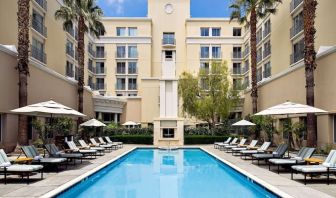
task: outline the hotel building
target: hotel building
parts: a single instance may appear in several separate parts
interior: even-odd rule
[[[210,69],[212,61],[227,61],[233,86],[243,83],[246,89],[242,90],[242,106],[231,113],[235,119],[251,113],[250,80],[249,29],[227,18],[194,18],[190,16],[190,0],[148,0],[148,17],[128,18],[106,17],[102,19],[107,32],[98,39],[87,33],[85,40],[85,79],[84,112],[89,118],[94,117],[104,121],[122,123],[130,120],[141,123],[142,127],[153,126],[159,133],[159,138],[154,140],[156,144],[167,138],[177,144],[181,144],[179,135],[183,133],[183,125],[187,123],[181,112],[177,90],[179,76],[184,70],[196,74],[201,68]],[[303,19],[302,14],[303,0],[284,0],[282,4],[277,5],[278,14],[268,16],[258,22],[257,40],[258,44],[258,68],[257,72],[259,91],[258,109],[262,110],[270,106],[290,100],[294,102],[305,103],[305,81],[303,57]],[[73,108],[77,108],[77,81],[78,66],[76,50],[77,46],[77,28],[63,30],[62,21],[55,21],[54,13],[62,4],[62,0],[31,0],[30,7],[31,12],[30,43],[30,75],[28,81],[28,105],[51,99]],[[318,116],[318,144],[322,145],[336,141],[336,130],[334,126],[336,106],[334,100],[336,93],[331,87],[336,83],[333,77],[336,57],[336,29],[330,24],[336,13],[332,11],[336,6],[335,0],[320,1],[317,9],[316,26],[317,32],[316,36],[317,68],[315,75],[315,101],[317,107],[327,110],[328,114]],[[9,148],[16,145],[17,129],[17,116],[9,113],[11,109],[18,108],[18,75],[15,69],[17,62],[17,1],[3,0],[0,3],[0,25],[3,27],[0,32],[0,85],[1,89],[0,106],[0,145]],[[35,139],[34,130],[29,127],[29,139]],[[188,124],[196,124],[196,120],[188,120]]]

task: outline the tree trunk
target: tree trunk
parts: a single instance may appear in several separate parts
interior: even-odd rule
[[[19,74],[19,107],[27,106],[27,80],[29,73],[29,42],[30,44],[29,37],[29,14],[30,0],[18,0],[18,10],[17,15],[18,19],[18,64],[16,68]],[[19,115],[18,124],[18,145],[28,145],[28,123],[27,116]]]
[[[258,92],[257,87],[257,53],[256,34],[256,30],[257,18],[255,8],[252,8],[250,18],[250,29],[251,35],[250,39],[251,53],[251,74],[252,88],[251,92],[252,102],[252,112],[253,114],[257,113],[258,110],[257,109]]]
[[[78,63],[79,67],[78,74],[78,111],[82,113],[83,113],[83,102],[84,82],[84,51],[85,47],[84,38],[84,32],[85,22],[83,17],[81,16],[80,15],[78,22],[78,47],[77,51],[78,55]],[[79,126],[83,121],[81,117],[79,117],[77,121],[77,131],[79,127]]]
[[[316,68],[316,55],[314,43],[316,31],[314,25],[316,13],[315,14],[317,4],[317,0],[304,0],[303,8],[304,30],[304,41],[305,45],[304,50],[305,74],[306,80],[306,101],[307,105],[314,106],[314,85],[315,87],[314,78],[314,71]],[[317,146],[317,122],[315,114],[307,114],[307,142],[308,146]]]

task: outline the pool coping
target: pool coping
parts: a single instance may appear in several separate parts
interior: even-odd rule
[[[285,198],[295,198],[281,190],[273,185],[272,185],[261,179],[242,169],[230,162],[209,151],[201,147],[198,148],[212,156],[223,163],[229,166],[240,173],[241,174],[245,176],[249,179],[253,180],[255,182],[259,185],[265,188],[269,191],[277,195],[278,196]]]
[[[96,173],[109,165],[125,156],[135,150],[144,148],[145,149],[158,149],[158,147],[154,146],[142,147],[144,146],[137,146],[127,151],[100,165],[82,175],[81,175],[70,181],[52,190],[41,196],[39,197],[43,198],[47,198],[54,197],[65,191],[86,179],[87,178]],[[286,198],[293,198],[293,197],[283,191],[261,179],[257,177],[242,169],[228,161],[223,159],[217,155],[201,147],[197,146],[191,146],[185,147],[183,146],[178,148],[187,149],[199,149],[203,151],[225,164],[232,168],[239,173],[251,180],[255,182],[259,185],[272,193],[276,194],[278,196]]]

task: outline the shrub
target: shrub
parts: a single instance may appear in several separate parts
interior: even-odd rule
[[[120,141],[126,144],[147,144],[152,145],[153,143],[153,136],[151,135],[114,135],[109,137],[112,139],[110,140],[115,141]]]
[[[213,144],[215,142],[221,142],[225,141],[228,137],[230,137],[229,135],[221,136],[202,135],[186,135],[184,138],[184,144]]]
[[[226,130],[228,129],[224,127],[218,127],[209,129],[209,128],[200,127],[198,128],[191,128],[185,129],[184,134],[185,136],[192,135],[207,135],[218,136],[229,135],[230,130]]]
[[[153,129],[151,128],[129,128],[131,129],[123,128],[119,128],[107,127],[104,132],[107,136],[122,135],[153,135]]]

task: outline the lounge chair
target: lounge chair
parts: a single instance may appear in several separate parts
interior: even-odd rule
[[[252,140],[248,146],[243,146],[232,148],[232,155],[234,155],[236,153],[240,153],[240,151],[245,150],[247,150],[251,148],[255,148],[256,144],[257,146],[258,140]]]
[[[113,150],[113,146],[111,145],[97,143],[95,139],[94,138],[90,138],[90,140],[91,144],[95,146],[96,147],[102,147],[106,149]]]
[[[214,147],[215,149],[219,147],[217,146],[220,144],[225,144],[225,145],[229,144],[230,140],[231,142],[232,137],[230,137],[225,140],[227,141],[221,142],[216,142],[214,143]]]
[[[253,154],[252,157],[252,164],[255,158],[257,160],[257,164],[259,165],[259,161],[261,160],[265,160],[267,162],[268,162],[267,160],[273,158],[282,158],[286,151],[287,151],[288,147],[288,145],[286,144],[280,144],[277,148],[276,150],[269,154],[266,153],[262,154]]]
[[[116,143],[106,143],[103,139],[102,137],[98,137],[98,139],[100,143],[100,144],[105,145],[111,145],[113,149],[114,147],[116,151],[117,150],[119,145]]]
[[[224,147],[225,149],[225,146],[230,145],[236,145],[238,140],[238,138],[234,138],[230,143],[226,144],[227,143],[222,143],[218,144],[218,148],[219,150],[223,150]]]
[[[86,149],[95,150],[101,154],[102,155],[104,154],[102,153],[106,151],[106,149],[102,147],[97,147],[93,146],[93,147],[88,145],[84,140],[80,140],[78,141],[82,148]]]
[[[123,146],[123,142],[115,142],[111,141],[110,137],[106,136],[105,137],[105,138],[107,142],[107,143],[111,144],[115,144],[114,143],[118,145],[119,145],[120,148],[124,147]]]
[[[50,156],[52,157],[67,158],[67,160],[73,160],[74,162],[75,165],[77,159],[81,160],[81,164],[82,162],[83,154],[79,153],[66,153],[62,151],[59,150],[55,144],[46,144],[45,147]]]
[[[231,150],[232,150],[232,148],[242,147],[246,145],[245,144],[247,140],[248,139],[242,138],[238,144],[228,145],[224,146],[224,151],[225,149],[227,153],[228,152]]]
[[[33,159],[32,163],[34,163],[46,165],[51,165],[56,167],[56,171],[58,172],[59,170],[59,166],[62,165],[68,166],[67,165],[67,159],[65,158],[49,158],[51,157],[46,158],[42,157],[34,146],[22,146],[21,148],[26,157],[30,158],[34,158]]]
[[[43,179],[43,166],[41,165],[18,165],[16,164],[12,165],[6,154],[3,149],[0,149],[0,172],[4,174],[4,181],[6,185],[7,183],[7,176],[10,174],[21,175],[22,177],[23,178],[26,174],[27,178],[27,184],[29,184],[29,178],[30,174],[35,173],[41,173],[41,179]]]
[[[273,165],[277,166],[277,172],[279,175],[279,173],[280,166],[286,167],[287,166],[304,164],[306,163],[304,159],[309,158],[312,156],[315,151],[315,148],[312,148],[304,147],[302,148],[301,148],[297,155],[297,156],[287,159],[269,159],[269,170],[271,170],[271,166]]]
[[[335,174],[336,172],[336,150],[331,150],[328,156],[324,162],[320,165],[295,165],[290,168],[292,168],[291,175],[291,179],[293,179],[293,173],[302,173],[304,176],[304,183],[306,186],[306,178],[308,174],[311,175],[311,179],[312,177],[312,175],[319,175],[326,174],[327,176],[327,183],[329,186],[330,180],[330,175],[331,173]]]
[[[241,157],[242,159],[243,157],[244,155],[246,160],[247,158],[247,156],[252,156],[253,154],[264,153],[265,153],[267,149],[268,149],[271,144],[271,142],[264,142],[259,148],[255,147],[253,148],[254,147],[249,147],[248,150],[244,150],[240,151]]]
[[[74,142],[72,141],[68,141],[66,142],[68,146],[69,147],[71,152],[83,154],[84,157],[88,156],[95,157],[96,159],[97,150],[86,149],[82,149],[78,148]]]

